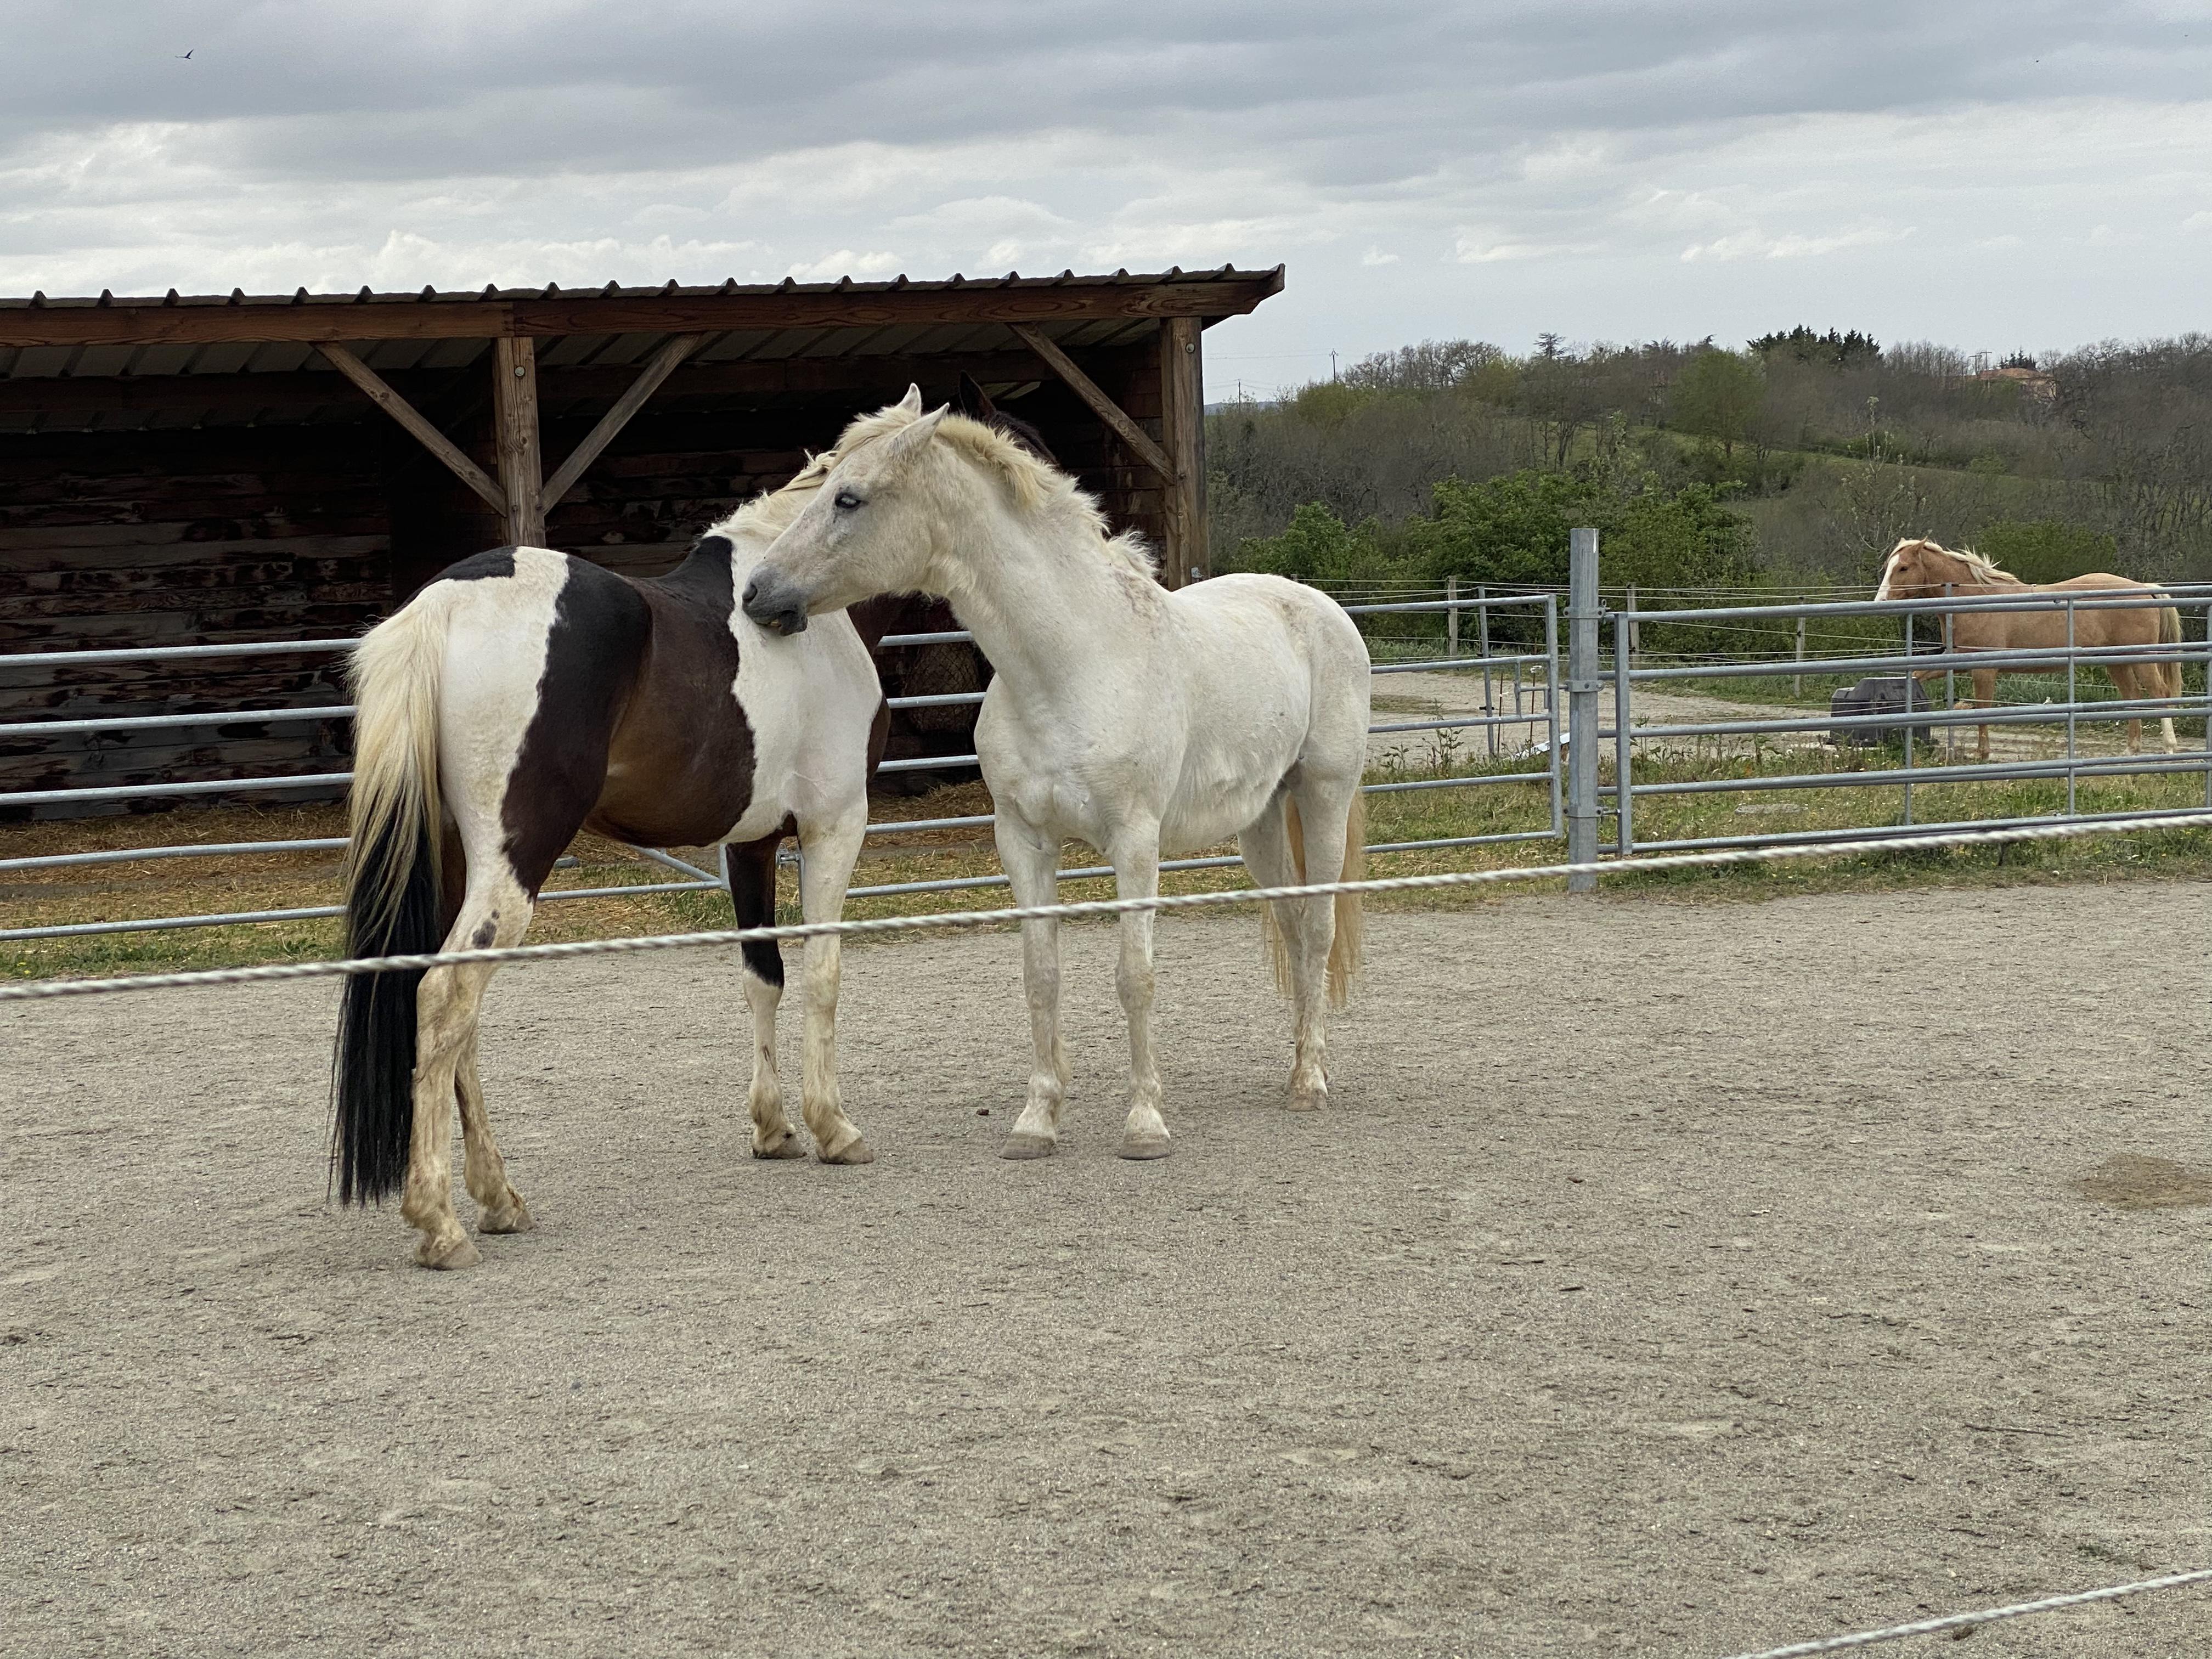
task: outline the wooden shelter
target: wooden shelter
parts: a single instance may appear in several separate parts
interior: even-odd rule
[[[503,542],[549,544],[631,574],[670,566],[701,528],[749,495],[782,482],[850,417],[920,385],[932,403],[949,398],[964,373],[1040,430],[1120,526],[1142,530],[1162,551],[1163,580],[1177,585],[1206,562],[1200,331],[1280,291],[1280,270],[834,283],[453,293],[0,299],[0,722],[341,702],[328,656],[9,670],[6,655],[37,652],[332,637],[357,632],[453,559]],[[0,792],[265,773],[343,752],[332,722],[261,721],[69,740],[0,735]]]

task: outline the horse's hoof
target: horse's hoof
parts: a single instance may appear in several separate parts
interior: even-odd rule
[[[418,1249],[416,1258],[418,1264],[427,1268],[445,1271],[459,1270],[478,1266],[482,1257],[476,1245],[465,1234],[441,1244],[434,1239],[425,1239]]]
[[[856,1134],[850,1141],[835,1150],[823,1149],[818,1153],[819,1161],[825,1164],[848,1165],[861,1165],[873,1163],[876,1155],[863,1137]]]
[[[485,1234],[502,1235],[526,1232],[534,1230],[535,1221],[520,1194],[512,1194],[510,1204],[501,1209],[479,1211],[478,1231]]]
[[[1295,1113],[1318,1112],[1326,1109],[1329,1095],[1324,1085],[1316,1089],[1292,1089],[1287,1104],[1287,1109]]]
[[[1016,1131],[1009,1135],[1000,1148],[999,1157],[1010,1160],[1031,1160],[1052,1156],[1056,1152],[1056,1142],[1052,1139],[1030,1132]]]
[[[1170,1139],[1164,1133],[1158,1136],[1125,1138],[1118,1149],[1118,1155],[1123,1158],[1136,1161],[1150,1160],[1167,1158],[1172,1150]]]
[[[786,1160],[801,1158],[807,1155],[808,1148],[805,1139],[787,1127],[778,1140],[764,1148],[756,1138],[750,1150],[754,1158],[763,1160]]]

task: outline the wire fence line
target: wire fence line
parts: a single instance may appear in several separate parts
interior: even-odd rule
[[[1138,911],[1164,912],[1355,893],[1443,890],[1518,882],[1727,866],[1773,861],[2069,839],[2092,834],[2212,828],[2212,810],[2145,816],[2121,823],[2087,819],[1808,844],[1729,848],[1612,860],[1170,895],[631,937],[94,979],[41,980],[0,987],[0,1003],[478,964],[493,964],[848,936],[986,928],[1033,920],[1073,920],[1115,916]]]
[[[2028,1615],[2105,1601],[2162,1589],[2212,1582],[2212,1566],[2123,1584],[2062,1595],[1970,1613],[1940,1616],[1892,1626],[1821,1638],[1732,1656],[1729,1659],[1795,1659],[1949,1632],[1963,1637],[1981,1626]]]

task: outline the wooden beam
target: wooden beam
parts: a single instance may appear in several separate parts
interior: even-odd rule
[[[317,348],[336,369],[417,439],[455,475],[503,516],[509,511],[507,493],[426,418],[349,349],[328,342]]]
[[[331,374],[311,371],[241,374],[0,378],[0,416],[51,416],[70,422],[121,420],[152,414],[298,419],[352,400],[352,393]],[[674,370],[658,395],[661,398],[732,398],[880,392],[893,398],[915,380],[951,390],[963,373],[990,386],[1038,380],[1038,359],[1025,349],[932,356],[871,356],[718,362],[686,362]],[[539,368],[541,422],[562,403],[617,399],[634,384],[639,371],[624,364]],[[450,389],[456,370],[392,372],[386,383],[420,409]],[[467,380],[481,395],[480,371],[471,368]]]
[[[1195,319],[1173,318],[1159,324],[1159,362],[1164,444],[1174,469],[1163,493],[1164,540],[1162,580],[1170,588],[1185,586],[1194,570],[1204,570],[1206,562],[1202,366],[1199,325]]]
[[[1175,470],[1166,453],[1051,340],[1034,328],[1018,323],[1011,325],[1012,331],[1033,351],[1113,430],[1127,447],[1165,482],[1173,482]]]
[[[1283,287],[1280,270],[1211,281],[1142,283],[1107,281],[820,290],[768,289],[694,295],[617,295],[521,300],[325,300],[182,304],[124,300],[100,305],[0,306],[0,346],[182,343],[295,342],[307,343],[637,332],[664,334],[845,326],[873,328],[958,324],[1144,320],[1180,315],[1212,319],[1248,313]]]
[[[504,533],[507,541],[514,545],[544,546],[545,535],[534,340],[526,337],[495,340],[492,356],[494,436],[501,483],[507,501]]]
[[[708,336],[695,334],[678,337],[666,343],[546,483],[541,494],[544,512],[556,507],[589,466],[682,362],[702,343]]]

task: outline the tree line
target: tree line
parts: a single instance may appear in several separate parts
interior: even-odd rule
[[[1218,567],[1270,569],[1332,583],[1563,580],[1568,525],[1595,522],[1605,532],[1606,580],[1661,586],[1866,582],[1899,537],[1923,534],[1979,550],[2031,580],[2054,580],[2096,568],[2157,580],[2212,579],[2212,337],[2101,343],[2042,360],[2018,352],[1991,367],[1937,343],[1881,344],[1865,333],[1800,326],[1729,349],[1708,341],[1574,347],[1549,333],[1520,357],[1484,341],[1431,341],[1370,356],[1274,405],[1232,404],[1208,419],[1211,538]]]

